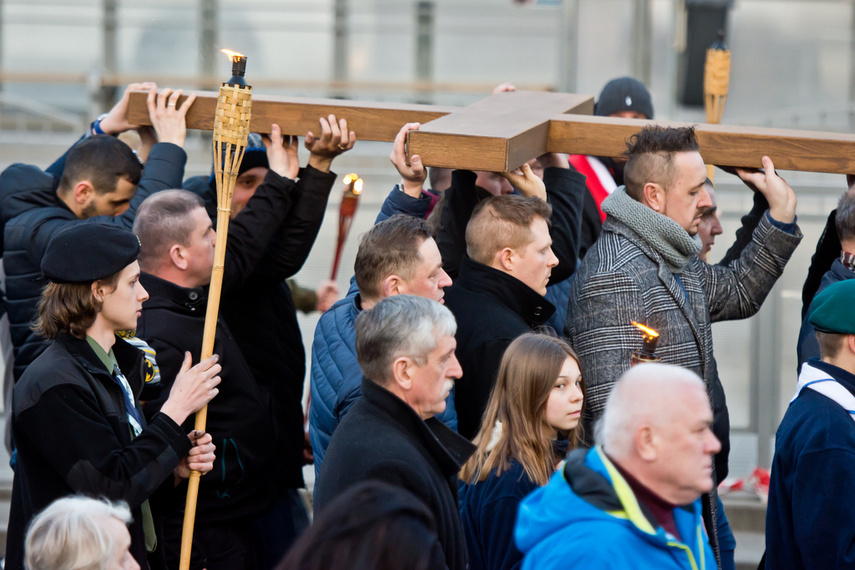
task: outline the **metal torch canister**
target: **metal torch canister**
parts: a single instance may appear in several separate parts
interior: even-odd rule
[[[661,357],[655,354],[655,350],[657,346],[659,338],[658,332],[639,323],[633,321],[632,324],[638,328],[642,333],[643,342],[641,350],[635,351],[631,354],[631,367],[643,363],[653,363],[661,361]]]

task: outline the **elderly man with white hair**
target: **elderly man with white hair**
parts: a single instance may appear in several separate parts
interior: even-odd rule
[[[521,503],[515,533],[517,545],[525,554],[523,569],[579,568],[689,569],[716,568],[717,564],[702,522],[700,496],[713,488],[712,456],[721,446],[711,429],[713,417],[704,383],[695,373],[680,367],[662,364],[642,364],[631,369],[614,385],[596,434],[597,447],[572,451],[562,468],[545,487],[534,492]]]
[[[411,295],[396,295],[381,300],[370,309],[360,313],[356,320],[356,354],[364,376],[361,387],[361,396],[341,422],[332,436],[315,489],[315,511],[320,514],[337,497],[357,483],[368,480],[381,480],[408,491],[423,501],[435,518],[438,537],[436,548],[442,551],[445,566],[450,570],[463,570],[468,567],[464,533],[458,506],[458,472],[475,450],[473,445],[434,417],[445,409],[447,396],[462,371],[455,354],[457,324],[451,312],[437,301]]]
[[[27,567],[31,570],[139,570],[140,566],[130,552],[131,539],[127,526],[132,520],[131,511],[125,502],[114,503],[83,496],[70,496],[56,500],[35,517],[28,531],[25,546]]]

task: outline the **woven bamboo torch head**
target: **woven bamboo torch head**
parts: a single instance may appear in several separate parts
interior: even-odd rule
[[[215,162],[215,176],[219,210],[230,210],[232,197],[235,183],[247,143],[248,135],[250,131],[252,87],[245,83],[246,55],[228,50],[222,50],[229,58],[232,63],[232,78],[220,86],[213,131],[213,139]]]
[[[720,30],[718,39],[707,51],[704,78],[704,95],[705,109],[708,123],[716,124],[720,123],[729,89],[729,82],[731,66],[731,55],[724,42],[724,32]]]

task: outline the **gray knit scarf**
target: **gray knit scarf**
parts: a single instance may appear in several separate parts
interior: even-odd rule
[[[680,273],[702,249],[702,243],[699,236],[691,236],[675,221],[628,196],[624,186],[620,186],[602,202],[601,207],[604,213],[615,218],[639,234],[664,260],[666,264],[673,273]]]

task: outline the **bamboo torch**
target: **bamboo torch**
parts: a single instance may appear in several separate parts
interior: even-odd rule
[[[359,196],[362,190],[363,181],[354,172],[344,177],[344,191],[340,207],[339,228],[337,245],[331,273],[331,281],[336,279],[337,273],[344,244],[347,238],[358,204]]]
[[[213,129],[213,142],[218,209],[214,261],[210,284],[200,361],[210,357],[213,353],[223,274],[232,198],[236,179],[246,146],[251,116],[251,101],[252,89],[244,79],[247,58],[241,54],[223,49],[232,62],[232,77],[220,87]],[[180,570],[189,570],[200,477],[200,472],[192,471],[188,484],[180,557]],[[196,414],[195,429],[202,432],[206,429],[207,405]]]
[[[731,55],[724,42],[724,31],[719,29],[717,41],[707,50],[704,77],[704,100],[707,122],[711,124],[719,124],[721,121],[729,89],[729,82],[731,66]],[[707,172],[709,180],[714,181],[714,165],[707,165]]]

